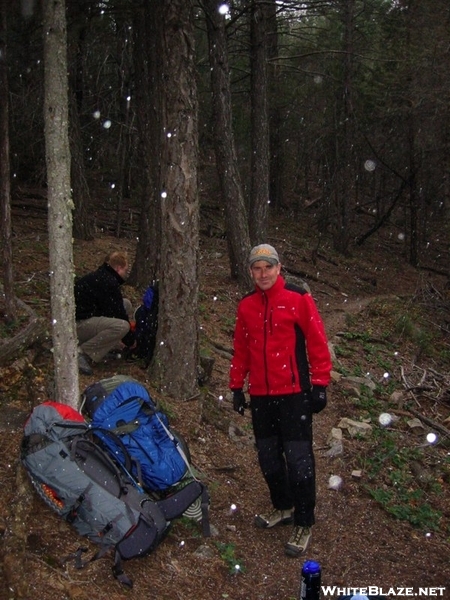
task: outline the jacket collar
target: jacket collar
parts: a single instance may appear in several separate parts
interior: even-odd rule
[[[108,272],[115,277],[120,285],[122,285],[125,281],[119,274],[116,270],[107,263],[105,262],[100,268]]]
[[[278,275],[277,279],[272,287],[267,290],[262,290],[257,286],[255,286],[256,293],[262,297],[273,298],[280,291],[285,287],[285,282],[284,278],[280,275]]]

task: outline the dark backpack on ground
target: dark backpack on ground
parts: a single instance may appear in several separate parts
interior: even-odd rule
[[[159,301],[158,284],[156,283],[147,288],[144,294],[141,306],[138,307],[135,312],[135,332],[136,348],[131,351],[132,356],[145,360],[145,366],[149,365],[153,356],[156,342],[156,338],[158,326],[158,315]]]
[[[162,540],[174,518],[178,517],[198,498],[199,490],[189,484],[169,497],[157,501],[144,491],[135,480],[96,443],[88,426],[81,414],[66,405],[55,402],[45,402],[34,409],[25,425],[21,449],[21,460],[39,496],[56,512],[76,529],[80,535],[84,536],[99,546],[99,550],[91,560],[102,557],[110,550],[115,554],[114,575],[122,584],[132,587],[132,582],[122,571],[122,560],[144,556],[153,551]],[[81,561],[81,547],[74,557],[79,568],[90,561]]]
[[[153,400],[145,387],[135,380],[126,376],[118,375],[100,381],[87,387],[82,396],[82,412],[90,422],[90,427],[105,448],[140,484],[144,490],[158,498],[162,498],[175,492],[187,485],[196,485],[199,492],[196,501],[185,511],[185,515],[196,520],[202,520],[204,534],[208,535],[209,530],[208,517],[209,498],[206,486],[197,479],[190,461],[190,454],[186,443],[182,436],[170,427],[167,415],[159,408],[159,403]]]

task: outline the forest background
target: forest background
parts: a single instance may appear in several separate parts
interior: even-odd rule
[[[80,239],[91,239],[97,230],[91,211],[93,199],[103,201],[111,211],[111,230],[118,238],[125,233],[124,217],[139,218],[139,234],[131,282],[142,289],[155,278],[161,285],[160,341],[152,370],[167,393],[189,398],[197,392],[198,336],[198,243],[200,216],[214,211],[223,217],[223,227],[209,234],[226,235],[231,274],[245,290],[250,284],[246,267],[248,248],[266,239],[268,222],[273,214],[314,215],[318,251],[327,236],[339,253],[348,253],[390,221],[398,225],[405,260],[416,266],[426,261],[427,248],[437,225],[448,233],[449,205],[449,87],[448,83],[449,9],[446,2],[351,1],[335,2],[237,2],[229,6],[216,2],[66,2],[39,5],[29,1],[3,4],[2,119],[2,174],[3,240],[9,240],[7,210],[10,192],[13,198],[48,196],[51,270],[56,378],[60,397],[72,403],[77,389],[71,294],[70,211],[73,202],[73,235]],[[6,297],[11,298],[10,250],[4,253]],[[66,240],[64,248],[52,252],[53,240]],[[66,290],[58,288],[58,278],[66,273]],[[444,256],[442,270],[449,269]]]
[[[85,257],[73,266],[72,234],[78,244],[98,242],[107,234],[131,251],[135,261],[129,282],[136,301],[151,280],[160,280],[161,298],[158,349],[147,376],[157,391],[177,400],[197,397],[199,384],[198,367],[202,357],[200,318],[203,310],[199,268],[200,239],[220,246],[220,269],[226,263],[231,283],[242,292],[250,288],[245,260],[252,244],[274,239],[287,256],[296,256],[300,245],[296,223],[310,238],[303,250],[312,269],[303,270],[294,260],[293,272],[320,287],[324,256],[347,266],[352,257],[367,248],[374,254],[373,275],[361,274],[364,280],[380,281],[376,258],[388,239],[399,282],[401,270],[430,273],[448,281],[450,195],[449,92],[450,8],[447,1],[399,2],[350,0],[298,2],[253,1],[232,3],[171,1],[45,2],[2,2],[0,69],[0,168],[3,284],[1,364],[9,364],[34,340],[52,337],[56,397],[78,404],[79,390],[71,301],[73,274],[95,266]],[[18,224],[11,227],[11,211],[25,211],[48,211],[49,278],[42,278],[42,295],[51,295],[51,307],[20,296],[24,289],[14,281],[14,266],[22,273]],[[37,255],[43,234],[37,232],[33,243]],[[62,290],[54,283],[60,275],[66,276]],[[336,283],[342,289],[349,268]],[[439,359],[449,362],[445,344]]]

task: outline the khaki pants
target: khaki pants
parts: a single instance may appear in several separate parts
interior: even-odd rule
[[[78,341],[80,350],[95,362],[99,362],[110,350],[121,348],[121,340],[128,332],[130,328],[130,324],[126,321],[121,319],[105,317],[92,317],[85,320],[77,321],[76,325]]]

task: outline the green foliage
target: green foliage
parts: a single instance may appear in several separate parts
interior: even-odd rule
[[[161,400],[159,397],[158,401],[160,405],[161,410],[166,414],[171,421],[176,420],[176,415],[173,410],[171,406],[169,405],[167,401]]]
[[[235,322],[235,317],[227,317],[226,315],[222,315],[221,317],[222,329],[224,331],[232,331],[234,330]]]
[[[366,483],[364,489],[388,514],[397,519],[409,522],[412,526],[427,531],[450,531],[448,516],[443,507],[443,498],[447,492],[449,458],[442,450],[445,440],[440,445],[431,447],[418,446],[402,418],[388,428],[379,427],[378,419],[381,412],[389,412],[391,394],[403,385],[399,373],[399,356],[396,350],[399,343],[402,357],[412,355],[422,361],[431,357],[438,362],[450,354],[442,342],[442,334],[438,327],[429,326],[430,305],[420,303],[415,297],[413,303],[398,299],[386,299],[373,301],[359,313],[348,320],[348,331],[339,335],[339,343],[336,354],[339,360],[339,370],[342,375],[364,377],[370,372],[377,386],[373,391],[361,385],[358,397],[352,391],[341,390],[340,394],[350,396],[358,415],[352,414],[352,418],[368,418],[373,426],[370,436],[358,438],[358,452],[354,456],[357,466],[364,472]],[[416,471],[423,467],[426,472],[430,464],[438,465],[436,474],[423,481]],[[418,290],[417,297],[430,301],[434,297],[425,291]],[[388,379],[382,376],[388,372]]]
[[[411,470],[411,463],[422,459],[422,451],[416,447],[401,447],[399,438],[395,432],[383,429],[373,429],[373,443],[366,451],[364,457],[360,457],[362,467],[367,474],[369,482],[365,487],[370,496],[382,506],[384,510],[399,520],[405,520],[415,527],[435,531],[439,529],[442,516],[441,512],[432,506],[433,500],[440,496],[441,489],[438,484],[431,485],[426,493],[419,485],[413,476]]]
[[[21,315],[16,319],[10,322],[0,321],[0,338],[8,338],[12,337],[15,333],[21,329],[21,326],[29,320],[29,315]]]
[[[202,535],[198,523],[192,519],[183,516],[175,521],[175,526],[182,529],[191,537],[196,538],[200,538]]]
[[[341,358],[350,358],[352,355],[353,351],[351,347],[347,345],[343,344],[339,344],[334,347],[334,349],[336,357]]]
[[[401,486],[395,490],[387,490],[379,488],[368,488],[369,494],[390,514],[398,519],[407,521],[415,527],[426,530],[438,530],[442,516],[441,512],[433,509],[430,504],[424,501],[424,493],[421,489],[409,490]]]
[[[382,410],[383,405],[381,401],[376,398],[368,389],[363,387],[360,395],[355,401],[355,406],[367,412],[368,416],[373,417],[377,416]]]
[[[237,559],[235,552],[235,545],[231,543],[225,543],[217,542],[216,545],[219,551],[221,559],[226,563],[229,569],[230,574],[235,575],[241,573],[245,573],[245,568],[242,562]]]
[[[423,328],[416,316],[409,313],[405,313],[399,317],[395,324],[395,330],[401,337],[414,343],[417,347],[418,351],[425,353],[429,351],[432,341],[432,336],[430,331]]]

